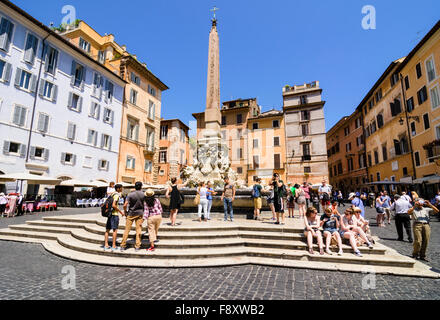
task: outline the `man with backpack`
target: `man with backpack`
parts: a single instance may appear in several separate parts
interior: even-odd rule
[[[142,191],[143,182],[135,182],[135,191],[133,191],[128,195],[124,204],[124,210],[126,218],[126,223],[125,230],[123,238],[121,245],[121,252],[126,251],[126,245],[128,237],[132,226],[135,222],[136,230],[136,234],[135,251],[139,251],[141,247],[141,237],[142,229],[143,217],[145,206],[145,195]]]
[[[118,205],[122,190],[122,185],[118,184],[115,187],[115,191],[111,194],[102,207],[102,215],[108,218],[106,226],[105,238],[104,249],[105,251],[110,250],[115,251],[116,249],[117,232],[119,225],[119,214],[123,215],[123,212],[119,209]],[[109,246],[108,242],[109,234],[111,230],[113,231],[112,240],[112,247]]]
[[[257,178],[256,180],[256,184],[254,184],[252,192],[252,196],[254,200],[254,219],[256,220],[260,220],[260,211],[262,207],[262,198],[261,194],[262,190],[261,182],[261,178]]]

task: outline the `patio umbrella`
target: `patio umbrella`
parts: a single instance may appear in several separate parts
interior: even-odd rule
[[[90,182],[93,184],[98,188],[102,188],[110,186],[108,185],[110,184],[100,181],[94,181]]]
[[[77,180],[76,179],[73,179],[69,180],[61,181],[60,186],[81,187],[97,187],[96,183]]]
[[[23,181],[27,181],[28,184],[36,184],[53,185],[57,185],[62,181],[59,179],[57,179],[49,177],[41,176],[29,173],[23,172],[21,173],[15,173],[3,175],[0,175],[0,181],[4,182]]]

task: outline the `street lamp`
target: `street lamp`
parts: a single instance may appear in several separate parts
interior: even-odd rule
[[[419,116],[408,116],[407,119],[409,120],[413,119],[417,122],[418,122],[419,124],[420,120]],[[400,125],[404,125],[404,120],[402,116],[399,121]]]

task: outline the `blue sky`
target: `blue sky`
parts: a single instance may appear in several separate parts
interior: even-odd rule
[[[208,38],[210,29],[211,9],[214,5],[220,8],[217,14],[220,39],[221,101],[239,98],[257,97],[263,111],[282,107],[282,87],[287,84],[291,85],[320,80],[325,102],[326,129],[330,129],[340,118],[351,113],[383,72],[390,62],[408,54],[411,50],[440,18],[440,0],[332,0],[299,1],[295,0],[252,1],[212,0],[165,1],[133,0],[123,2],[114,0],[70,0],[66,1],[54,0],[35,1],[27,0],[13,0],[13,2],[47,25],[52,22],[59,26],[63,17],[61,10],[64,5],[72,5],[76,8],[77,18],[84,20],[102,34],[113,33],[118,43],[127,45],[128,51],[137,55],[139,60],[147,63],[148,68],[171,88],[163,94],[162,109],[162,118],[179,118],[187,124],[192,120],[192,113],[205,111],[208,48]],[[376,30],[364,30],[360,24],[363,18],[362,9],[364,5],[373,5],[376,9]]]

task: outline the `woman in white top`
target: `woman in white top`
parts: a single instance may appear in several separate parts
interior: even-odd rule
[[[359,235],[361,239],[365,241],[369,248],[372,249],[373,245],[369,241],[364,232],[358,225],[358,222],[354,214],[354,210],[352,208],[348,208],[345,212],[344,216],[342,216],[340,230],[341,238],[349,240],[352,247],[354,251],[356,256],[361,257],[363,256],[358,249],[355,236]]]
[[[198,207],[198,212],[199,222],[201,222],[202,220],[202,208],[203,210],[203,221],[207,221],[208,213],[208,204],[209,202],[207,198],[207,194],[208,190],[206,187],[204,182],[200,182],[197,192],[198,193],[200,197],[200,201]]]
[[[319,231],[320,226],[320,222],[317,215],[317,210],[313,207],[307,208],[304,218],[304,223],[305,227],[304,232],[304,236],[306,237],[308,246],[308,250],[310,254],[314,254],[313,247],[313,239],[315,238],[317,239],[320,255],[324,255],[323,242],[322,235],[320,229]]]

